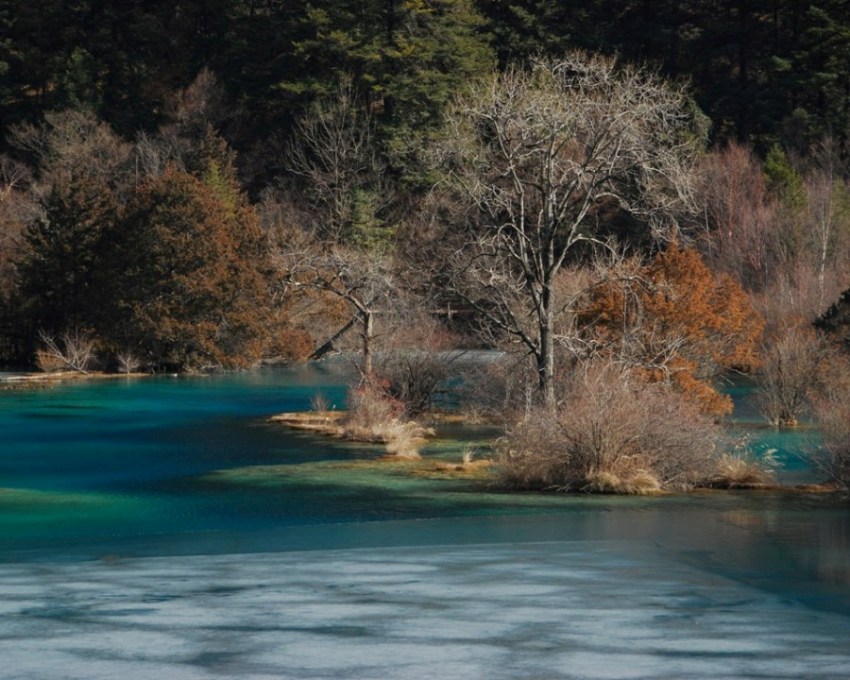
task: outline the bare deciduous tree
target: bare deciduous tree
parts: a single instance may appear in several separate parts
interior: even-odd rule
[[[374,125],[369,113],[358,100],[351,79],[342,79],[332,96],[316,101],[306,113],[296,122],[292,141],[287,148],[286,166],[288,170],[306,180],[307,192],[320,213],[319,234],[321,238],[338,242],[352,239],[352,222],[373,220],[389,193],[383,184],[384,166],[377,153],[374,141]]]
[[[846,185],[838,178],[831,164],[820,170],[810,173],[805,179],[805,188],[808,208],[804,222],[808,260],[816,274],[817,292],[813,312],[821,313],[847,282],[846,274],[850,250],[850,194]]]
[[[444,144],[437,149],[437,156],[459,198],[474,210],[478,227],[471,230],[453,256],[451,285],[467,304],[502,333],[523,344],[536,360],[540,395],[550,408],[555,404],[554,365],[554,319],[564,303],[557,294],[555,280],[578,245],[605,246],[600,227],[601,211],[613,207],[636,216],[659,238],[676,231],[675,214],[691,203],[691,166],[701,140],[686,93],[641,69],[617,66],[612,59],[575,53],[557,61],[537,61],[530,69],[510,68],[473,87],[448,113],[448,133]]]
[[[78,330],[65,332],[59,339],[43,331],[39,333],[39,338],[42,344],[36,353],[36,362],[41,371],[48,372],[54,372],[64,370],[76,371],[84,374],[88,373],[95,358],[95,341],[88,335]]]
[[[32,178],[28,168],[6,156],[0,156],[0,303],[9,298],[17,283],[17,266],[23,250],[23,235],[26,225],[34,221],[38,214],[38,206],[28,191]]]
[[[364,379],[368,381],[372,379],[375,332],[375,319],[377,311],[386,304],[395,289],[395,284],[391,261],[387,258],[337,245],[314,243],[299,250],[281,250],[276,253],[275,264],[284,275],[289,286],[296,289],[306,287],[325,292],[344,301],[353,311],[352,316],[359,327],[363,357],[359,369]]]
[[[701,249],[712,267],[731,274],[752,294],[766,321],[768,335],[781,333],[789,327],[814,320],[848,283],[847,272],[850,259],[850,217],[847,186],[839,179],[833,145],[826,139],[817,153],[816,164],[801,177],[799,190],[790,206],[767,190],[763,167],[751,149],[733,144],[707,155],[702,162],[698,195],[704,214],[706,230]]]
[[[779,255],[781,234],[777,226],[778,202],[768,194],[761,165],[754,153],[747,147],[733,143],[717,151],[707,154],[700,164],[698,190],[698,199],[704,216],[706,231],[702,244],[706,258],[715,268],[732,275],[749,290],[762,290],[772,279]]]
[[[777,427],[792,427],[797,424],[799,415],[805,406],[817,379],[819,369],[825,357],[825,346],[813,330],[792,326],[764,345],[761,354],[762,362],[758,372],[757,402],[763,414],[771,424]]]

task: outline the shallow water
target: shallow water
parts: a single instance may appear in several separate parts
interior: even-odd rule
[[[160,378],[67,385],[48,390],[0,394],[0,678],[227,677],[466,678],[849,677],[850,666],[850,506],[840,499],[784,493],[721,493],[659,498],[561,497],[495,493],[464,480],[414,477],[404,465],[373,464],[381,449],[326,441],[267,424],[272,413],[306,408],[318,390],[333,404],[342,405],[341,378],[336,370],[309,367],[205,378]],[[758,430],[754,448],[769,452],[795,478],[811,477],[794,438]],[[425,456],[458,461],[466,444],[492,432],[452,429],[425,451]]]

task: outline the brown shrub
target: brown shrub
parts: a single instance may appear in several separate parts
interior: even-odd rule
[[[640,369],[648,380],[672,384],[705,412],[718,417],[732,412],[731,398],[716,391],[715,383],[721,374],[730,369],[749,370],[757,364],[755,352],[763,324],[743,290],[729,275],[712,273],[695,250],[681,249],[674,243],[629,279],[611,281],[596,288],[588,306],[580,317],[601,353]]]
[[[771,424],[777,427],[794,427],[807,404],[809,395],[816,382],[819,369],[825,355],[824,343],[812,329],[793,327],[785,330],[763,346],[761,355],[762,361],[757,376],[756,401],[762,413]]]
[[[822,377],[818,392],[813,400],[815,419],[820,429],[822,437],[822,448],[814,457],[814,463],[826,473],[831,481],[844,490],[850,489],[850,360],[844,355],[833,355]]]
[[[554,414],[534,412],[513,428],[499,443],[502,481],[511,487],[625,493],[645,493],[660,489],[688,488],[709,475],[720,453],[721,431],[711,418],[663,385],[646,383],[638,374],[611,363],[593,363],[578,367],[569,385],[563,406]]]
[[[342,424],[342,435],[353,440],[385,443],[388,454],[403,458],[419,458],[419,447],[426,442],[428,436],[433,436],[433,431],[413,421],[403,420],[404,404],[388,394],[384,386],[367,383],[349,391],[348,400],[348,412]]]

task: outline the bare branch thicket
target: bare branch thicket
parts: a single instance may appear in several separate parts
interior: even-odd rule
[[[316,235],[312,230],[312,214],[290,193],[279,188],[264,190],[256,208],[264,238],[267,258],[275,275],[268,277],[270,297],[277,306],[291,299],[292,288],[290,281],[289,270],[297,264],[302,254],[312,253],[318,248]],[[314,304],[310,301],[304,301],[303,309],[297,310],[289,309],[288,313],[296,319],[310,314]]]
[[[238,109],[226,100],[225,90],[211,70],[204,67],[186,88],[176,91],[166,102],[167,121],[153,135],[142,131],[137,134],[133,150],[133,171],[136,182],[161,176],[170,168],[192,173],[208,170],[204,166],[204,154],[210,152],[210,141],[219,139],[218,132],[227,121],[238,117]]]
[[[826,311],[831,301],[836,300],[849,284],[848,272],[837,266],[828,266],[823,278],[813,264],[802,261],[789,263],[778,271],[773,281],[762,292],[752,296],[753,303],[757,310],[765,321],[765,338],[778,337],[788,328],[811,323]]]
[[[820,162],[804,176],[803,193],[804,205],[794,210],[784,209],[780,201],[768,194],[761,166],[752,151],[745,147],[733,144],[720,151],[707,155],[701,166],[700,197],[705,220],[706,231],[701,243],[703,253],[714,268],[731,274],[751,293],[766,322],[766,336],[781,335],[787,328],[814,320],[850,283],[850,212],[848,204],[848,188],[835,171],[834,154],[827,148],[819,154]]]
[[[13,198],[14,194],[24,191],[28,187],[32,181],[32,174],[29,168],[23,164],[5,155],[0,155],[0,206],[4,205]]]
[[[760,162],[750,148],[732,142],[724,148],[706,155],[700,164],[698,178],[698,199],[705,223],[705,231],[701,240],[701,249],[714,269],[731,274],[748,290],[757,291],[764,289],[772,280],[780,259],[782,232],[777,226],[779,207],[775,199],[768,194]]]
[[[816,318],[850,283],[848,268],[850,264],[850,191],[845,181],[838,178],[830,165],[806,176],[805,187],[808,208],[803,227],[805,231],[804,245],[807,253],[806,262],[813,271],[816,283],[815,293],[812,297],[810,315]]]
[[[95,350],[96,344],[93,338],[79,330],[67,331],[58,339],[42,330],[39,334],[41,346],[36,353],[36,365],[44,372],[54,372],[68,370],[88,374],[96,358]]]
[[[813,322],[850,283],[850,191],[844,182],[839,180],[828,163],[810,171],[804,178],[803,188],[805,204],[802,209],[791,213],[778,223],[780,235],[780,255],[772,284],[765,289],[761,303],[768,311],[769,328],[780,330],[784,327]]]
[[[499,446],[503,482],[516,487],[577,491],[596,491],[620,493],[644,493],[664,489],[687,488],[710,476],[725,446],[721,430],[712,420],[660,384],[647,384],[635,373],[609,362],[584,362],[573,374],[565,403],[554,413],[538,409],[511,429]]]
[[[198,73],[194,80],[185,88],[176,92],[169,103],[169,116],[175,125],[185,129],[190,128],[201,129],[208,125],[218,128],[221,124],[232,112],[225,100],[225,92],[214,73],[208,68],[204,67]]]
[[[553,320],[563,305],[554,287],[555,278],[579,244],[602,249],[610,247],[599,231],[600,210],[612,205],[639,218],[657,238],[669,238],[676,230],[676,214],[693,207],[692,166],[698,144],[685,92],[640,69],[616,66],[614,60],[575,53],[559,61],[536,61],[531,69],[511,68],[476,86],[448,112],[447,142],[436,149],[436,156],[448,173],[450,189],[477,211],[479,229],[458,247],[452,259],[454,292],[501,334],[524,346],[537,362],[540,395],[551,408],[555,405]]]
[[[469,361],[460,362],[458,366],[458,384],[454,390],[454,397],[458,400],[459,411],[464,414],[466,420],[472,422],[487,420],[509,423],[513,423],[530,413],[536,402],[537,383],[534,366],[527,355],[505,352],[477,361],[472,356]]]
[[[756,375],[757,381],[756,401],[763,415],[774,427],[794,427],[805,410],[827,355],[825,343],[812,329],[805,327],[790,327],[764,343],[761,352],[761,365]]]
[[[371,207],[372,212],[378,213],[390,202],[392,193],[386,185],[384,164],[378,155],[374,140],[374,123],[369,113],[358,99],[351,78],[341,79],[333,96],[318,100],[295,124],[292,140],[286,147],[286,166],[289,171],[305,180],[307,193],[320,214],[319,238],[340,243],[351,238],[350,230],[357,209],[358,191],[366,192],[369,200],[377,203]]]
[[[374,367],[375,373],[386,385],[387,392],[404,404],[406,415],[417,416],[431,409],[447,387],[447,380],[453,376],[457,365],[462,360],[464,353],[456,349],[456,338],[430,312],[422,303],[411,295],[399,295],[394,297],[392,306],[381,315],[381,338],[379,351],[375,354]]]
[[[813,455],[813,462],[828,475],[829,480],[845,491],[850,490],[850,361],[844,353],[831,356],[828,365],[813,401],[814,416],[822,437],[822,449]]]
[[[10,297],[17,284],[18,265],[24,249],[24,235],[26,226],[36,221],[40,214],[39,207],[29,190],[33,179],[31,173],[27,167],[4,155],[0,155],[0,302]]]
[[[137,183],[147,179],[162,176],[170,166],[185,172],[186,169],[187,145],[174,135],[164,134],[151,135],[143,131],[137,135],[134,147],[134,176]]]
[[[43,124],[25,124],[11,128],[9,132],[9,140],[12,145],[32,155],[37,165],[40,185],[38,193],[44,195],[55,182],[71,183],[73,178],[86,177],[100,181],[106,186],[116,187],[125,183],[132,177],[132,146],[121,138],[105,123],[101,121],[91,112],[69,110],[60,112],[49,112],[45,114]]]

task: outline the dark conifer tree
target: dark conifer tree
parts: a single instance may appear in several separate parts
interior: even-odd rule
[[[132,352],[148,367],[168,370],[245,365],[259,357],[264,335],[265,291],[260,273],[262,264],[261,234],[255,212],[243,203],[229,205],[217,189],[186,173],[170,170],[141,187],[127,209],[126,217],[111,235],[103,273],[111,288],[111,319],[102,332],[115,351]]]

